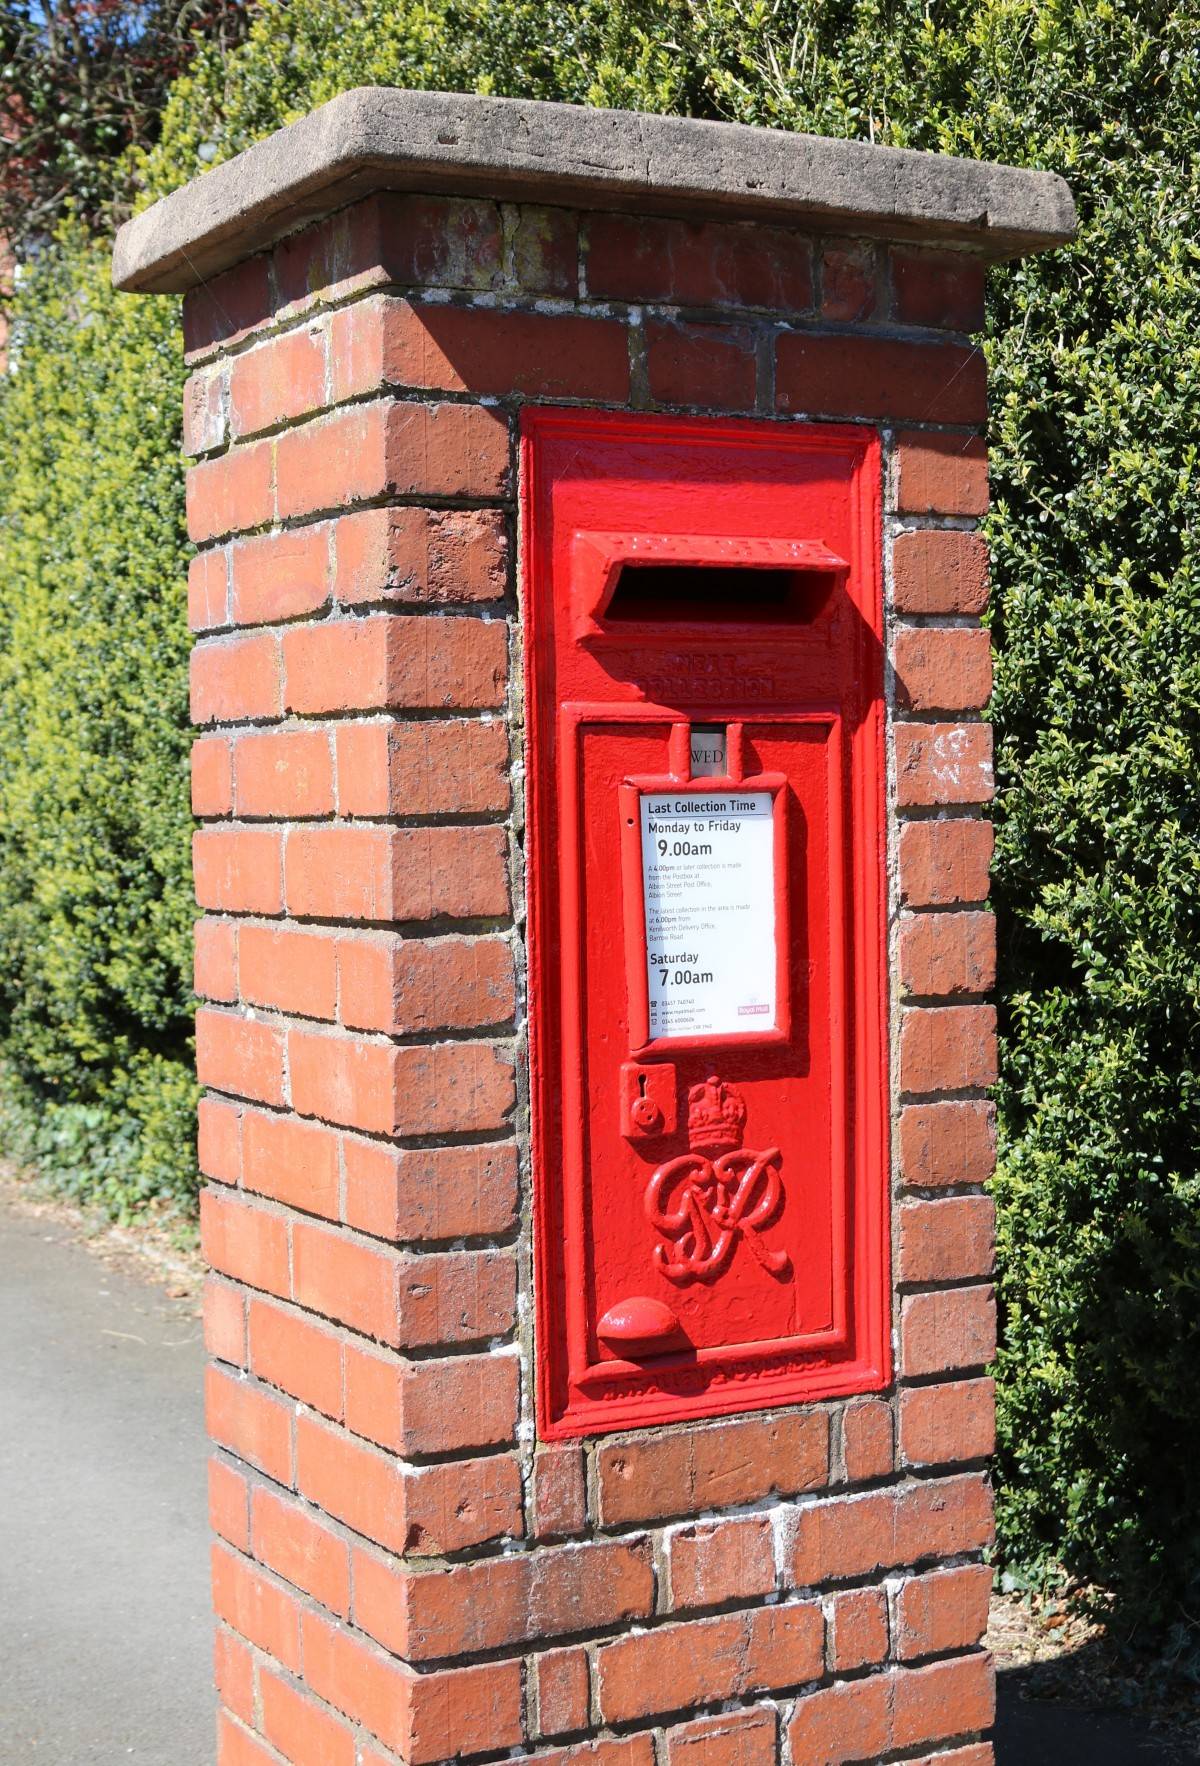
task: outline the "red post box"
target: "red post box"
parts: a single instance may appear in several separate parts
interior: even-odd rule
[[[541,1428],[569,1436],[867,1390],[887,1384],[885,910],[878,439],[862,428],[528,410],[523,427],[524,539],[528,563],[529,881]]]

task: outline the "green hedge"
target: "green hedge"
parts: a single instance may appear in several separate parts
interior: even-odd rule
[[[1001,1546],[1014,1575],[1069,1573],[1116,1585],[1132,1622],[1152,1620],[1195,1658],[1200,1526],[1184,1471],[1200,1424],[1200,925],[1197,920],[1200,607],[1196,384],[1200,371],[1200,14],[1142,0],[771,0],[397,6],[380,0],[295,0],[262,8],[241,51],[200,58],[174,92],[161,144],[140,166],[149,197],[351,85],[369,81],[515,93],[711,115],[1053,167],[1072,180],[1083,219],[1078,245],[996,274],[989,305],[1000,790],[997,880],[1002,953],[1001,1358]],[[88,249],[71,237],[24,287],[20,370],[0,397],[0,611],[8,657],[0,683],[0,940],[19,954],[0,1024],[9,1071],[54,1124],[71,1107],[131,1138],[107,1182],[114,1201],[185,1190],[190,1177],[177,1122],[188,1097],[183,965],[187,902],[182,809],[176,342],[171,302],[113,300]]]

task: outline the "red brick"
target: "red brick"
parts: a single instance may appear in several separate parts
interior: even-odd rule
[[[282,707],[282,669],[278,635],[270,631],[244,636],[204,640],[192,649],[190,661],[191,682],[190,697],[192,722],[198,725],[279,717]]]
[[[294,1766],[355,1766],[357,1754],[354,1732],[312,1699],[265,1668],[259,1675],[263,1735]]]
[[[411,1672],[386,1656],[379,1649],[310,1609],[303,1614],[302,1625],[305,1682],[315,1693],[338,1710],[361,1723],[397,1752],[407,1745]]]
[[[218,1745],[217,1766],[278,1766],[278,1756],[270,1752],[242,1728],[224,1711],[219,1711],[217,1720],[218,1732],[217,1741]]]
[[[284,857],[285,896],[289,913],[301,916],[388,922],[424,921],[435,918],[501,917],[509,908],[508,853],[504,829],[493,827],[422,827],[410,828],[323,826],[290,830]]]
[[[834,414],[873,419],[900,418],[927,422],[973,424],[986,418],[986,375],[981,352],[948,343],[916,343],[857,335],[819,335],[786,331],[778,336],[776,347],[776,408],[780,413]]]
[[[890,1475],[894,1466],[893,1418],[890,1406],[878,1400],[865,1399],[849,1403],[843,1414],[843,1456],[847,1480],[852,1483],[864,1482]]]
[[[946,1464],[990,1457],[995,1447],[995,1412],[994,1383],[989,1377],[907,1389],[900,1394],[900,1440],[904,1463],[916,1466]]]
[[[948,1752],[939,1751],[935,1756],[929,1755],[906,1762],[906,1766],[995,1766],[995,1755],[991,1743],[976,1743],[963,1748],[956,1748]]]
[[[757,377],[755,334],[750,328],[686,323],[647,319],[644,329],[650,397],[655,403],[741,411],[754,409]]]
[[[406,1242],[445,1240],[502,1234],[511,1227],[516,1217],[518,1178],[515,1150],[511,1143],[414,1149],[399,1149],[346,1136],[343,1140],[345,1186],[344,1209],[347,1223],[375,1236]]]
[[[588,1658],[585,1651],[577,1646],[543,1652],[531,1659],[531,1673],[536,1689],[538,1733],[550,1737],[588,1728],[589,1719],[590,1682]]]
[[[353,1431],[406,1456],[447,1453],[473,1448],[511,1445],[515,1438],[520,1400],[520,1370],[516,1355],[493,1352],[403,1363],[346,1347],[346,1425]]]
[[[774,1766],[778,1759],[776,1748],[776,1712],[773,1706],[760,1708],[701,1719],[670,1731],[666,1737],[668,1766]]]
[[[400,1340],[397,1291],[398,1271],[396,1255],[359,1241],[344,1233],[298,1221],[292,1228],[293,1290],[296,1300],[305,1307],[346,1324],[363,1333],[395,1346]]]
[[[670,1531],[666,1543],[671,1609],[681,1611],[721,1605],[736,1599],[752,1599],[773,1591],[776,1582],[772,1525],[767,1516],[748,1516],[742,1518],[691,1524]]]
[[[318,1227],[297,1223],[292,1232],[295,1295],[300,1302],[394,1347],[423,1348],[471,1342],[504,1334],[512,1326],[515,1301],[515,1271],[509,1251],[460,1251],[402,1258]]]
[[[332,1020],[336,1009],[337,979],[335,940],[330,934],[287,926],[242,925],[239,935],[239,972],[242,997],[249,1002],[307,1016]]]
[[[220,1703],[245,1723],[252,1724],[254,1719],[254,1659],[250,1649],[232,1632],[219,1625],[214,1634],[214,1681]]]
[[[795,1685],[819,1677],[823,1671],[824,1627],[820,1609],[810,1603],[756,1608],[746,1612],[665,1626],[600,1645],[597,1652],[598,1702],[603,1721],[617,1723],[731,1698],[740,1698],[755,1691]]]
[[[941,1479],[925,1480],[903,1487],[896,1511],[896,1562],[910,1564],[929,1557],[949,1557],[990,1547],[993,1537],[992,1499],[989,1487],[981,1475],[972,1473]]]
[[[874,316],[878,305],[878,268],[876,247],[866,241],[829,241],[823,245],[821,253],[821,314],[823,318],[841,322],[861,322]]]
[[[895,1678],[892,1744],[899,1750],[919,1743],[989,1729],[995,1717],[994,1675],[990,1658],[982,1653],[900,1673]]]
[[[237,814],[248,817],[299,818],[331,814],[334,806],[334,785],[332,747],[329,734],[320,730],[291,730],[246,734],[238,738],[235,749]]]
[[[376,194],[281,242],[275,249],[276,281],[284,308],[306,306],[316,293],[331,301],[383,282],[484,290],[497,285],[501,277],[502,232],[499,211],[493,202],[385,192]]]
[[[288,629],[283,638],[287,710],[304,714],[397,708],[497,708],[502,704],[507,673],[507,630],[503,622],[469,618],[440,619],[379,612],[356,618]]]
[[[899,877],[902,900],[910,907],[933,906],[982,901],[987,897],[994,835],[990,823],[972,819],[958,819],[911,822],[901,826],[899,842]]]
[[[622,322],[570,314],[550,315],[443,304],[417,305],[389,297],[379,297],[344,309],[332,318],[331,344],[335,398],[342,399],[370,393],[386,385],[447,392],[577,398],[624,404],[629,398],[629,352],[626,326]]]
[[[356,512],[341,518],[334,528],[334,593],[342,606],[358,606],[378,602],[440,606],[495,602],[505,595],[508,587],[508,549],[504,518],[499,511],[387,507]]]
[[[796,312],[806,311],[812,303],[811,243],[805,235],[783,228],[596,214],[589,216],[586,273],[588,293],[601,299],[673,301],[686,306],[749,306]]]
[[[283,433],[275,442],[258,445],[274,448],[276,464],[276,509],[280,520],[337,509],[386,494],[392,489],[387,461],[389,405],[382,401],[339,411]]]
[[[509,483],[509,437],[506,417],[488,406],[381,401],[355,406],[284,433],[272,445],[276,451],[276,502],[279,519],[338,510],[385,495],[488,498],[503,496]]]
[[[272,443],[257,442],[192,466],[186,474],[187,535],[198,545],[224,534],[265,526],[273,517],[274,505]]]
[[[953,804],[980,804],[989,802],[994,794],[992,762],[992,730],[988,724],[932,723],[898,723],[894,725],[897,802],[902,806],[927,806]]]
[[[502,811],[509,807],[508,738],[503,721],[452,720],[443,722],[348,724],[337,727],[336,736],[340,814],[357,816],[466,814]]]
[[[213,1008],[201,1008],[196,1017],[196,1073],[201,1084],[277,1106],[284,1102],[284,1046],[282,1032],[274,1026]]]
[[[251,1529],[253,1555],[275,1573],[339,1615],[348,1617],[350,1605],[350,1555],[347,1543],[323,1525],[308,1510],[260,1485],[252,1492]]]
[[[389,487],[396,495],[496,498],[506,495],[510,482],[508,419],[502,413],[489,407],[471,405],[398,403],[390,407],[387,438],[387,470]]]
[[[656,1758],[653,1738],[645,1733],[619,1740],[602,1740],[582,1743],[529,1756],[536,1766],[655,1766]]]
[[[896,1659],[907,1661],[974,1647],[986,1631],[993,1572],[986,1565],[966,1565],[907,1580],[896,1595]]]
[[[982,1100],[964,1100],[906,1106],[899,1115],[900,1162],[903,1175],[908,1184],[930,1186],[984,1183],[994,1172],[996,1143],[995,1106]]]
[[[236,543],[231,550],[232,590],[232,614],[234,623],[242,625],[272,623],[317,612],[327,604],[330,594],[330,530],[326,524],[250,537]]]
[[[198,996],[223,1003],[233,1003],[237,998],[237,928],[232,922],[206,917],[196,922],[194,929],[194,989]]]
[[[215,1545],[212,1554],[213,1603],[218,1616],[245,1638],[291,1669],[298,1670],[300,1662],[299,1607],[287,1592],[256,1572],[244,1559],[221,1545]]]
[[[229,624],[229,559],[226,549],[218,548],[196,554],[190,559],[188,571],[188,622],[192,632],[202,632]]]
[[[208,1461],[208,1512],[210,1526],[219,1536],[243,1551],[249,1552],[249,1489],[247,1479],[240,1471],[214,1455]]]
[[[567,1537],[583,1533],[587,1523],[586,1465],[583,1451],[577,1445],[545,1445],[535,1455],[532,1467],[532,1507],[534,1536],[541,1539]]]
[[[911,250],[892,247],[891,260],[895,320],[902,324],[972,333],[983,328],[984,316],[985,266],[975,254]]]
[[[968,913],[922,914],[905,917],[900,926],[899,961],[902,986],[910,996],[951,996],[988,992],[995,984],[996,944],[996,924],[994,916],[985,912]]]
[[[196,901],[201,907],[216,911],[270,914],[281,912],[283,904],[282,867],[282,840],[279,831],[253,828],[203,827],[193,835],[193,866]]]
[[[521,1663],[515,1661],[483,1664],[419,1676],[412,1682],[410,1732],[403,1759],[415,1766],[450,1760],[519,1743],[523,1739]]]
[[[771,1494],[792,1495],[823,1486],[828,1478],[828,1417],[821,1411],[769,1419],[754,1418],[729,1423],[693,1426],[687,1432],[602,1443],[596,1454],[601,1523],[605,1525],[667,1517],[759,1500]]]
[[[515,1462],[507,1456],[445,1463],[413,1469],[302,1412],[297,1421],[297,1485],[304,1496],[360,1534],[394,1552],[434,1556],[520,1533],[520,1478]]]
[[[217,277],[212,278],[189,291],[183,302],[184,348],[191,357],[219,343],[231,346],[272,316],[273,306],[270,287],[268,258],[261,255],[247,259]]]
[[[828,1612],[828,1666],[832,1673],[844,1673],[882,1663],[888,1655],[889,1637],[887,1595],[885,1589],[871,1588],[850,1591],[833,1597]]]
[[[990,634],[984,629],[903,627],[894,634],[892,658],[897,680],[897,703],[900,708],[919,711],[957,711],[978,710],[987,704],[992,686]]]
[[[249,1309],[250,1364],[256,1377],[313,1406],[338,1421],[342,1415],[342,1347],[340,1341],[331,1333],[296,1311],[253,1297]]]
[[[405,1551],[409,1532],[406,1514],[405,1469],[393,1459],[302,1412],[297,1420],[297,1486],[302,1495],[329,1514],[360,1533],[397,1552]]]
[[[226,406],[229,371],[226,363],[200,369],[188,377],[183,390],[183,452],[193,457],[214,451],[224,446],[228,439]]]
[[[279,1216],[248,1205],[244,1201],[207,1189],[200,1198],[202,1247],[206,1259],[220,1272],[261,1290],[287,1297],[290,1285],[289,1260],[286,1224]]]
[[[389,933],[338,937],[337,948],[340,1020],[349,1026],[395,1034],[507,1024],[515,1012],[515,981],[511,946],[500,936],[406,940]]]
[[[288,1039],[293,1104],[298,1112],[366,1131],[391,1135],[433,1134],[484,1131],[504,1126],[514,1101],[512,1061],[498,1046],[480,1042],[445,1043],[432,1046],[377,1044],[293,1028]]]
[[[220,1098],[208,1096],[201,1098],[198,1108],[198,1149],[200,1170],[206,1175],[224,1183],[238,1184],[241,1173],[241,1107]]]
[[[319,409],[325,402],[326,349],[324,333],[316,329],[296,329],[267,341],[233,358],[230,373],[230,417],[232,434],[238,438],[270,429]]]
[[[227,738],[221,736],[199,737],[191,746],[191,799],[193,814],[200,818],[227,816],[233,811],[232,780],[232,750]]]
[[[903,1283],[928,1283],[954,1281],[991,1275],[994,1265],[995,1210],[991,1197],[969,1196],[930,1201],[906,1201],[900,1209],[900,1229],[896,1278]]]
[[[893,577],[892,604],[899,613],[925,615],[963,614],[979,616],[987,607],[989,595],[989,564],[987,546],[979,535],[958,530],[920,530],[898,535],[893,544],[892,559]]]
[[[900,1040],[900,1084],[903,1091],[916,1094],[992,1086],[996,1079],[996,1015],[992,1006],[909,1007],[903,1012]]]
[[[598,1630],[651,1615],[654,1605],[654,1579],[650,1542],[618,1540],[554,1547],[421,1574],[396,1574],[363,1552],[355,1555],[355,1622],[413,1662],[480,1653],[569,1632]],[[389,1640],[375,1625],[394,1626],[398,1609],[402,1621]]]
[[[984,1365],[993,1359],[996,1347],[995,1305],[991,1288],[975,1287],[950,1291],[911,1295],[903,1301],[901,1319],[901,1359],[903,1375],[910,1377]]]
[[[416,1349],[475,1342],[504,1336],[513,1328],[516,1304],[516,1267],[511,1250],[446,1251],[429,1256],[414,1254],[401,1258],[399,1272],[400,1341],[405,1348]]]
[[[799,1699],[788,1731],[795,1766],[844,1766],[844,1763],[874,1760],[889,1750],[891,1741],[891,1675],[875,1675],[869,1678],[832,1686],[809,1694]]]
[[[336,1134],[321,1127],[289,1117],[248,1110],[243,1123],[243,1183],[246,1189],[333,1220],[338,1217],[339,1191],[338,1149]]]
[[[204,1340],[208,1353],[215,1358],[240,1367],[246,1364],[246,1336],[245,1313],[242,1289],[210,1276],[205,1281],[203,1299],[203,1318]]]
[[[909,430],[897,436],[894,477],[896,509],[903,513],[981,516],[988,509],[987,448],[977,436],[957,436]]]
[[[579,223],[576,215],[568,210],[524,204],[517,211],[511,240],[513,275],[523,292],[576,298],[579,291]]]
[[[409,1550],[415,1556],[441,1556],[494,1540],[521,1537],[523,1530],[521,1474],[515,1456],[493,1455],[486,1458],[431,1465],[413,1470],[408,1479]]]
[[[991,1540],[991,1507],[987,1485],[974,1473],[814,1503],[797,1511],[791,1553],[791,1578],[798,1587],[867,1576],[928,1557],[952,1555],[985,1547]]]
[[[209,1433],[213,1440],[282,1484],[292,1483],[292,1436],[293,1408],[257,1386],[216,1365],[206,1368],[206,1418]]]

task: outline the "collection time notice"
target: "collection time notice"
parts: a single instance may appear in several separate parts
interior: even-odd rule
[[[773,797],[767,790],[698,795],[651,793],[640,798],[642,870],[647,946],[646,954],[650,1037],[756,1034],[774,1027],[776,1018],[776,976]]]

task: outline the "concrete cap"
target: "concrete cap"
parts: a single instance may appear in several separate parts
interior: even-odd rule
[[[966,246],[989,260],[1010,257],[1067,241],[1075,234],[1074,199],[1056,174],[742,125],[522,100],[384,88],[351,90],[168,196],[119,229],[112,262],[115,286],[133,292],[184,292],[299,227],[375,190],[491,196],[565,206],[684,216],[793,222],[825,231]]]

